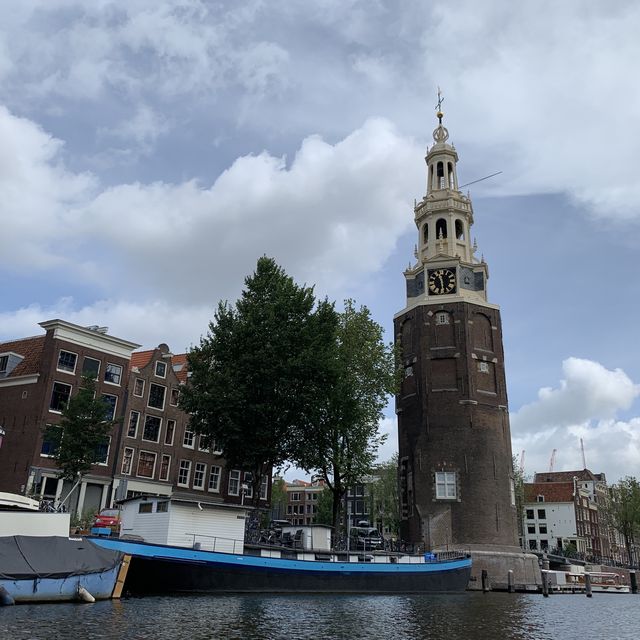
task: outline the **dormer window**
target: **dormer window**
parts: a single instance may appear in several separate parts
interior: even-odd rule
[[[0,375],[5,374],[7,373],[9,356],[7,355],[2,355],[4,356],[0,356]]]
[[[155,375],[158,377],[165,378],[166,376],[166,370],[167,366],[165,362],[159,361],[158,360],[155,364]]]

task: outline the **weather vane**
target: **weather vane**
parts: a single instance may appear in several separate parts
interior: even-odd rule
[[[439,123],[442,124],[442,119],[443,115],[442,108],[442,104],[444,100],[444,98],[442,95],[440,87],[438,85],[438,89],[437,93],[438,97],[438,101],[436,106],[437,112],[436,114],[439,120]]]

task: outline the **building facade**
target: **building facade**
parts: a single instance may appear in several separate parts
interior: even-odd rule
[[[427,191],[423,199],[415,204],[414,213],[418,234],[414,263],[404,272],[406,283],[406,306],[394,318],[395,339],[401,353],[405,374],[395,401],[398,421],[401,536],[405,541],[435,549],[451,546],[484,546],[514,549],[517,545],[516,511],[500,310],[487,299],[488,264],[476,256],[476,243],[471,241],[473,210],[470,198],[459,189],[457,171],[458,155],[438,112],[439,124],[433,133],[434,143],[426,155]]]
[[[59,505],[69,493],[65,506],[79,516],[110,506],[117,500],[142,495],[170,496],[203,504],[254,504],[251,473],[239,469],[228,468],[216,444],[189,430],[189,416],[178,407],[180,388],[188,379],[186,354],[173,355],[165,343],[152,350],[133,352],[140,345],[109,335],[105,327],[81,327],[59,319],[40,323],[46,334],[0,344],[0,426],[4,432],[0,450],[0,490],[28,495]],[[55,430],[59,428],[63,408],[78,389],[84,374],[96,376],[99,394],[110,404],[109,418],[118,418],[100,459],[72,492],[73,482],[59,479],[54,457]],[[266,507],[270,496],[270,477],[264,477],[261,484],[258,504]]]
[[[109,417],[117,417],[124,409],[126,402],[127,373],[132,352],[138,344],[109,335],[104,327],[83,327],[57,319],[40,323],[46,334],[0,344],[0,424],[5,432],[0,454],[0,490],[30,495],[58,503],[66,497],[75,483],[58,479],[56,466],[53,457],[54,435],[62,416],[62,411],[68,400],[78,389],[84,374],[94,375],[98,383],[97,391],[112,407]],[[118,453],[119,426],[113,428],[109,441],[105,443],[100,462],[94,465],[68,499],[67,506],[78,513],[102,508],[109,503],[113,472]]]

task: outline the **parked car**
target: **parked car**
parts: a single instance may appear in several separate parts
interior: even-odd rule
[[[109,528],[114,532],[118,532],[120,525],[120,511],[117,509],[102,509],[95,517],[93,527],[105,528]]]
[[[350,548],[353,550],[362,550],[366,551],[371,550],[380,550],[384,548],[384,539],[376,528],[368,526],[364,527],[352,527],[350,531]]]

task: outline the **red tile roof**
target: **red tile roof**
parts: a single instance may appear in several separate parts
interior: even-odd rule
[[[0,353],[9,352],[13,352],[23,356],[24,359],[16,366],[8,377],[14,377],[36,373],[39,371],[41,358],[46,335],[41,335],[13,341],[4,342],[0,343]]]
[[[145,367],[150,361],[155,351],[156,350],[148,350],[144,351],[132,352],[130,363],[130,368],[137,367],[139,370]]]
[[[172,364],[175,373],[180,382],[186,382],[188,377],[187,354],[183,354],[172,355]]]
[[[525,503],[537,502],[537,496],[542,495],[545,502],[573,502],[574,483],[572,481],[568,482],[544,482],[524,483]]]

